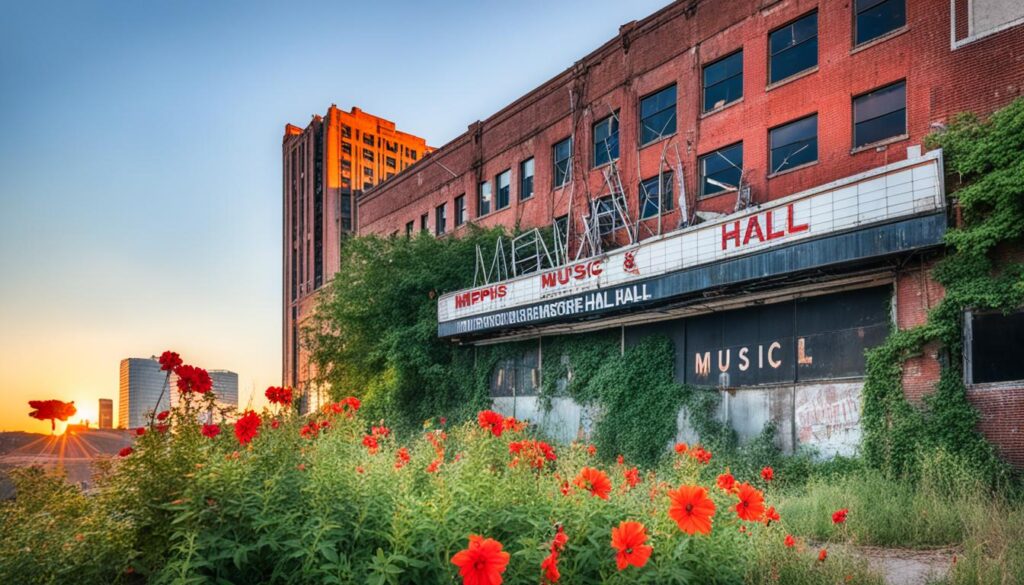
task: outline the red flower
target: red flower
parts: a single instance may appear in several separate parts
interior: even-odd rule
[[[396,452],[396,461],[394,465],[396,469],[400,469],[406,465],[410,461],[411,457],[409,453],[407,448],[403,447]]]
[[[619,465],[624,465],[624,459],[623,455],[619,454],[616,458],[616,463]]]
[[[220,425],[214,424],[203,424],[201,429],[202,435],[208,438],[214,438],[220,434],[221,430]]]
[[[374,435],[365,435],[362,440],[363,445],[367,448],[368,452],[372,455],[377,453],[379,449],[379,445],[377,437]]]
[[[355,470],[358,474],[362,474],[366,472],[365,471],[364,467],[360,465],[361,466],[356,466]]]
[[[791,548],[795,546],[795,541],[794,537],[790,534],[787,534],[784,540],[784,544],[786,548]]]
[[[689,449],[688,445],[685,443],[677,443],[674,445],[674,449],[677,454],[682,455],[686,454]]]
[[[762,493],[747,483],[741,483],[738,488],[739,501],[735,507],[736,513],[742,520],[753,521],[760,521],[764,515],[765,507]]]
[[[592,457],[596,455],[597,451],[596,446],[592,444],[588,444],[587,449],[588,455]]]
[[[819,562],[823,562],[826,560],[827,556],[827,550],[822,548],[819,552],[818,556],[818,560]]]
[[[847,518],[848,510],[846,508],[835,511],[832,516],[832,520],[834,524],[840,524],[845,522]]]
[[[384,438],[388,437],[391,432],[389,428],[385,426],[373,426],[370,433],[377,437]]]
[[[520,421],[513,417],[509,416],[504,419],[503,423],[504,430],[519,432],[525,429],[528,424],[524,421]]]
[[[568,480],[563,480],[559,486],[561,494],[564,496],[568,496],[571,491],[571,487]]]
[[[617,551],[616,558],[617,569],[620,571],[631,565],[642,568],[648,561],[653,550],[651,546],[645,545],[647,538],[646,530],[643,524],[633,521],[622,521],[618,527],[611,529],[611,546]]]
[[[705,464],[709,463],[712,457],[712,453],[699,446],[693,448],[690,452],[690,456],[700,463]]]
[[[132,454],[135,451],[130,447],[125,446],[118,453],[119,457],[126,457]]]
[[[313,438],[317,436],[320,427],[316,421],[311,421],[300,428],[300,436],[304,438]]]
[[[579,474],[574,480],[575,485],[590,492],[594,496],[607,500],[611,490],[611,482],[604,472],[594,468],[588,467],[584,467]]]
[[[178,376],[177,385],[180,393],[193,393],[204,394],[212,390],[212,381],[207,371],[204,369],[189,365],[181,365],[174,371]]]
[[[552,548],[558,551],[562,551],[566,545],[568,541],[568,537],[564,532],[564,526],[558,525],[556,530],[556,534],[552,542]]]
[[[434,460],[427,466],[426,471],[428,473],[436,473],[443,462],[443,459],[439,458]]]
[[[162,371],[171,371],[182,365],[183,362],[178,353],[170,351],[165,351],[160,356],[159,361]]]
[[[236,422],[234,426],[234,432],[236,437],[240,444],[244,445],[250,443],[254,437],[258,434],[258,429],[262,421],[260,417],[256,412],[249,410],[244,413]]]
[[[689,485],[683,485],[677,490],[668,492],[671,503],[669,510],[670,517],[676,522],[680,529],[690,535],[697,533],[704,534],[710,533],[712,526],[712,518],[717,510],[714,503],[708,496],[707,491],[703,486]]]
[[[496,437],[500,437],[505,428],[505,422],[503,417],[498,413],[491,410],[485,410],[478,413],[478,423],[481,428],[488,430]]]
[[[540,566],[543,572],[543,577],[546,583],[557,583],[560,578],[560,573],[558,569],[558,552],[552,550],[547,557],[543,559]]]
[[[268,401],[274,404],[279,404],[285,406],[291,405],[293,398],[293,392],[291,388],[279,387],[268,387],[265,392]]]
[[[139,427],[135,429],[135,433],[137,436],[141,436],[145,434],[146,430],[144,427]]]
[[[633,468],[627,469],[623,472],[624,478],[629,490],[637,486],[640,482],[639,472],[637,467],[631,467]]]
[[[167,424],[159,424],[155,426],[156,430],[160,433],[166,433],[169,429],[169,425]]]
[[[463,585],[500,585],[503,581],[502,576],[507,566],[510,557],[509,553],[503,551],[501,543],[491,538],[486,538],[476,535],[470,535],[467,549],[457,552],[450,561],[459,568],[459,573],[463,580]]]
[[[780,515],[773,506],[769,506],[765,512],[765,517],[766,525],[770,525],[772,521],[776,522],[780,521]]]
[[[275,419],[271,422],[271,426],[274,430],[275,429],[279,428],[280,424],[280,421],[276,419]]]
[[[761,475],[763,479],[767,482],[773,481],[774,473],[773,468],[769,466],[765,466],[761,471]]]
[[[730,492],[734,489],[735,485],[735,478],[728,471],[718,476],[716,484],[718,488],[719,488],[726,492]]]
[[[169,411],[165,410],[156,415],[156,419],[162,421],[166,420],[167,419],[169,415]]]

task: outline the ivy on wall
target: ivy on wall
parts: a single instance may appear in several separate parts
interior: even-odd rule
[[[1012,258],[1024,235],[1024,99],[1020,99],[983,121],[972,115],[959,115],[946,130],[928,137],[926,147],[943,148],[947,172],[953,175],[957,188],[950,194],[958,204],[963,224],[947,233],[948,254],[935,265],[933,277],[945,287],[946,295],[930,312],[925,325],[892,333],[884,344],[868,352],[862,424],[864,428],[863,451],[868,463],[893,475],[912,474],[919,454],[940,448],[973,465],[980,476],[994,481],[1006,472],[990,444],[975,430],[979,415],[968,400],[963,371],[962,321],[965,310],[1011,312],[1024,306],[1024,265]],[[902,388],[902,366],[907,359],[921,353],[929,343],[939,343],[948,355],[934,392],[925,397],[922,408],[908,403]]]

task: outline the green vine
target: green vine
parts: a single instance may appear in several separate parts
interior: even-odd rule
[[[945,288],[945,297],[930,312],[925,325],[892,333],[884,344],[868,352],[863,415],[863,452],[868,463],[894,476],[913,474],[920,455],[937,449],[953,454],[974,467],[979,476],[994,481],[1007,472],[992,447],[976,430],[978,414],[968,399],[962,368],[962,321],[965,310],[1010,312],[1024,306],[1024,266],[1006,253],[1024,237],[1024,99],[1019,99],[983,122],[973,115],[959,115],[946,131],[928,137],[926,147],[943,148],[947,172],[953,175],[957,187],[952,194],[959,206],[963,224],[947,233],[948,254],[937,263],[932,276]],[[922,352],[927,344],[939,344],[948,355],[934,392],[925,397],[921,408],[908,403],[902,387],[902,363]]]

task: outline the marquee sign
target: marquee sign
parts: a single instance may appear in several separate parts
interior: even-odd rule
[[[637,307],[706,288],[918,248],[940,243],[945,226],[940,150],[830,183],[702,224],[643,241],[638,244],[556,268],[441,296],[438,302],[439,336],[446,337],[574,319]]]

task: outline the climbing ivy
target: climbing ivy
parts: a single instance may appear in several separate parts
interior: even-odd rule
[[[993,481],[1006,474],[991,445],[975,430],[979,415],[967,398],[962,365],[962,322],[964,310],[1011,312],[1024,306],[1024,266],[1012,253],[1024,235],[1024,99],[1019,99],[984,121],[971,114],[959,115],[946,130],[927,137],[926,147],[943,149],[947,172],[951,177],[951,196],[959,209],[962,224],[946,233],[947,255],[938,262],[932,275],[945,289],[945,297],[930,312],[924,325],[892,333],[883,344],[868,352],[863,415],[863,452],[868,463],[892,475],[913,474],[918,456],[939,448],[971,464],[980,476]],[[902,387],[902,365],[907,359],[921,353],[928,344],[938,345],[947,353],[935,391],[926,397],[921,408],[908,403]]]

